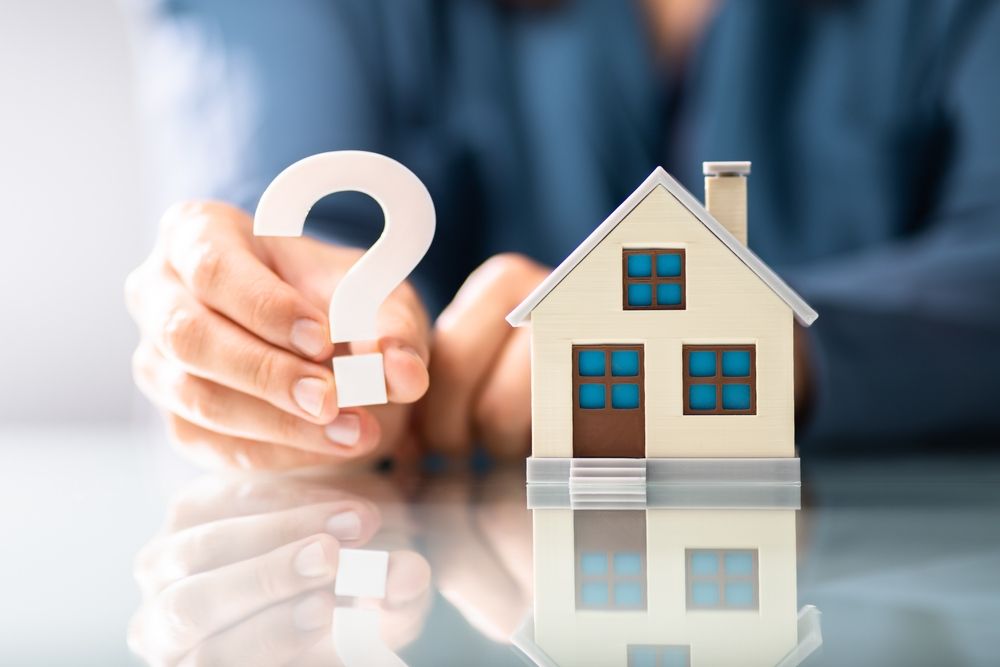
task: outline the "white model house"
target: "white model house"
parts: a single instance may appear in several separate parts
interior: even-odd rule
[[[796,580],[796,533],[794,508],[742,509],[653,508],[632,510],[582,510],[552,508],[532,510],[534,529],[534,610],[511,639],[516,647],[539,667],[706,667],[718,665],[740,665],[744,667],[792,667],[799,664],[822,643],[818,610],[808,605],[798,610]]]
[[[702,204],[660,167],[506,318],[514,326],[532,325],[532,457],[529,461],[529,481],[541,464],[568,463],[544,469],[566,479],[572,459],[642,459],[649,461],[687,459],[794,459],[793,322],[808,327],[818,314],[747,247],[746,183],[750,165],[746,162],[705,163],[706,205]]]

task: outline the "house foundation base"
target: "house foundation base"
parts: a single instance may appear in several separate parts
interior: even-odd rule
[[[561,458],[532,456],[527,459],[526,481],[528,485],[567,485],[577,487],[626,489],[665,484],[698,485],[801,485],[799,458],[653,458],[641,459],[619,458]]]

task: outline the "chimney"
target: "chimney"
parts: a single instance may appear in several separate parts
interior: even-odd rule
[[[703,171],[705,178],[705,206],[715,219],[743,244],[747,246],[747,177],[750,173],[751,162],[747,161],[724,161],[720,162],[703,162]]]

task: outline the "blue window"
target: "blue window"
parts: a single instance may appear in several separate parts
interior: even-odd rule
[[[658,277],[679,277],[682,272],[682,267],[681,254],[673,252],[657,254],[656,268]]]
[[[716,352],[707,350],[695,350],[688,353],[689,363],[689,374],[693,377],[714,377],[716,374]]]
[[[630,410],[641,408],[642,400],[642,347],[638,345],[594,345],[590,346],[574,346],[573,351],[576,364],[574,379],[577,407],[583,410],[602,410],[608,407],[609,401],[611,409]]]
[[[627,271],[628,277],[652,277],[652,254],[631,254],[627,256]]]
[[[719,557],[717,553],[713,551],[696,551],[692,553],[690,560],[690,570],[692,574],[705,576],[718,574],[719,570]]]
[[[751,406],[751,396],[750,385],[746,384],[722,384],[722,404],[724,410],[749,410]]]
[[[683,379],[685,401],[684,414],[719,415],[734,414],[751,415],[756,414],[755,395],[756,388],[755,345],[683,345],[685,373]]]
[[[687,549],[686,554],[686,573],[687,603],[689,609],[756,609],[758,605],[758,569],[757,564],[758,552],[754,549]]]
[[[640,401],[638,384],[611,384],[612,400],[612,407],[618,409],[635,409],[639,407]]]
[[[611,370],[613,376],[637,376],[639,373],[639,354],[637,350],[613,350],[611,356]]]
[[[606,607],[608,604],[608,588],[607,584],[603,582],[588,582],[583,584],[581,588],[581,600],[586,607]]]
[[[672,305],[679,305],[682,301],[682,293],[680,284],[672,283],[662,283],[657,286],[657,305],[663,306]]]
[[[624,259],[623,284],[623,305],[625,309],[673,310],[685,308],[685,251],[681,249],[625,249],[623,253]]]
[[[619,553],[615,553],[613,557],[613,566],[616,575],[640,575],[642,572],[642,559],[640,554],[636,552],[623,552]]]
[[[587,575],[603,575],[607,573],[607,554],[603,552],[586,552],[581,555],[581,571]]]
[[[615,605],[618,607],[630,607],[637,608],[642,606],[643,598],[643,590],[638,581],[617,582],[614,587]]]
[[[579,388],[579,407],[585,409],[603,409],[606,403],[605,398],[605,384],[581,384]]]
[[[726,350],[722,352],[722,363],[723,375],[727,377],[745,377],[750,375],[750,352],[747,350]]]
[[[636,283],[628,285],[628,305],[632,307],[648,307],[652,305],[652,285],[648,283]]]
[[[583,350],[578,353],[579,374],[582,376],[593,377],[603,376],[605,373],[605,352],[600,350]]]
[[[713,384],[693,384],[689,386],[689,406],[691,410],[714,410],[716,406],[716,386]]]

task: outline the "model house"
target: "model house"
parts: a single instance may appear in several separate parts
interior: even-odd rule
[[[793,667],[810,655],[822,642],[818,611],[809,605],[798,611],[796,581],[796,546],[795,509],[704,509],[658,508],[602,511],[555,508],[533,510],[534,536],[534,609],[513,637],[513,644],[539,667],[597,666],[604,667],[693,667],[717,665],[741,665],[747,667]]]
[[[808,327],[818,314],[747,247],[747,162],[705,163],[706,202],[704,206],[660,167],[506,318],[513,326],[532,325],[532,458],[529,462],[529,477],[543,465],[585,459],[632,459],[652,461],[687,459],[794,459],[793,322]],[[547,468],[566,480],[570,466]]]

